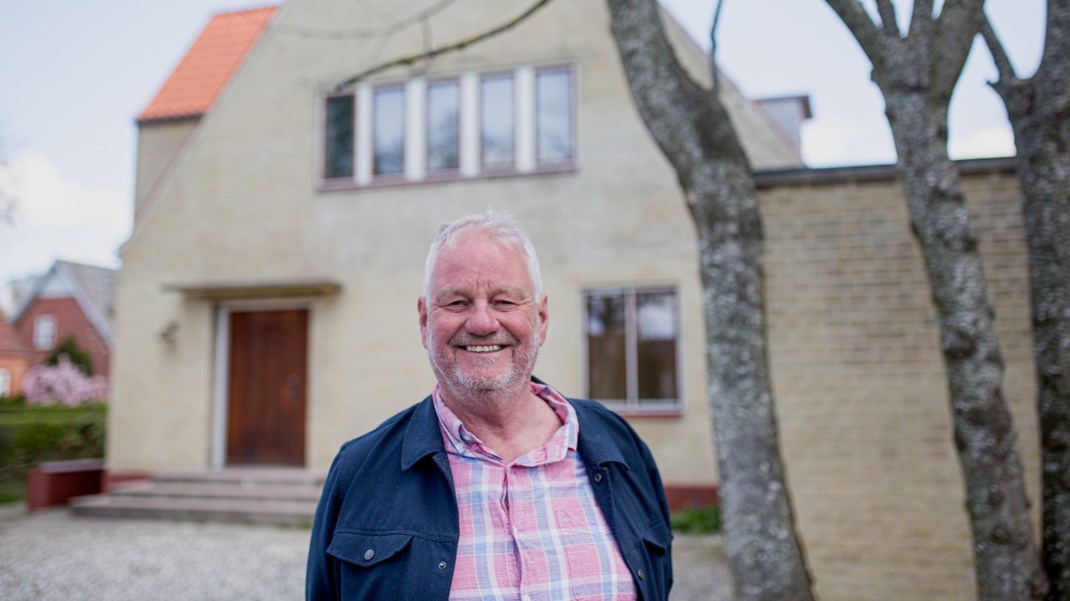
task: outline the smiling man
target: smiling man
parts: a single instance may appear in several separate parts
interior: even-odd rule
[[[511,218],[488,214],[467,216],[442,226],[427,255],[423,294],[417,304],[421,334],[438,384],[426,399],[342,447],[330,470],[314,521],[306,582],[307,599],[353,599],[664,600],[672,586],[671,538],[666,501],[657,468],[645,444],[623,420],[597,403],[567,398],[531,376],[546,332],[549,314],[535,250],[521,228]]]

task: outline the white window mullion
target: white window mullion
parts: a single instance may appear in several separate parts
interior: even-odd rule
[[[427,114],[426,105],[426,81],[422,78],[414,78],[407,83],[405,94],[406,103],[405,112],[405,131],[404,172],[406,181],[420,181],[426,177],[426,118]]]
[[[478,176],[480,172],[480,133],[479,129],[480,119],[479,95],[480,87],[479,75],[473,73],[466,73],[460,77],[460,160],[459,170],[462,177],[471,177]]]
[[[637,318],[637,305],[635,289],[628,289],[624,291],[625,307],[625,336],[626,358],[626,390],[627,394],[626,405],[632,409],[639,408],[638,389],[638,362],[637,349],[638,345]]]
[[[356,118],[355,153],[354,157],[355,165],[355,176],[357,185],[366,185],[372,182],[372,157],[373,153],[372,124],[372,111],[373,89],[368,84],[361,84],[356,91]]]
[[[515,83],[516,139],[516,168],[518,172],[530,172],[534,170],[536,165],[535,108],[535,70],[531,67],[520,67],[515,72],[514,79]]]

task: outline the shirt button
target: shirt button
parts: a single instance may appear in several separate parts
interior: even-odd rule
[[[643,569],[639,569],[637,573],[639,580],[645,580],[645,573]]]
[[[374,557],[375,553],[373,549],[369,549],[367,550],[366,550],[363,556],[364,560],[368,561],[370,560]]]
[[[522,597],[522,601],[531,601],[531,596],[528,594],[524,594]]]
[[[443,561],[441,562],[439,562],[438,566],[437,566],[439,570],[445,570],[447,566],[447,563]]]

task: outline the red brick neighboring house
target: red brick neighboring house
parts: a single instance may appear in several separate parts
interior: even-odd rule
[[[33,365],[42,362],[66,339],[73,338],[77,345],[91,356],[94,375],[108,375],[110,366],[110,353],[112,342],[111,327],[116,270],[64,261],[56,261],[46,274],[40,277],[29,294],[21,300],[12,318],[13,327],[30,350]]]
[[[25,343],[4,314],[0,311],[0,398],[19,395],[22,391],[21,386],[22,379],[32,364],[33,353]]]

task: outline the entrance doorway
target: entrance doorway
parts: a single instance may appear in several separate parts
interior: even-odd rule
[[[308,309],[229,311],[229,334],[227,394],[226,465],[305,466],[305,454]]]

